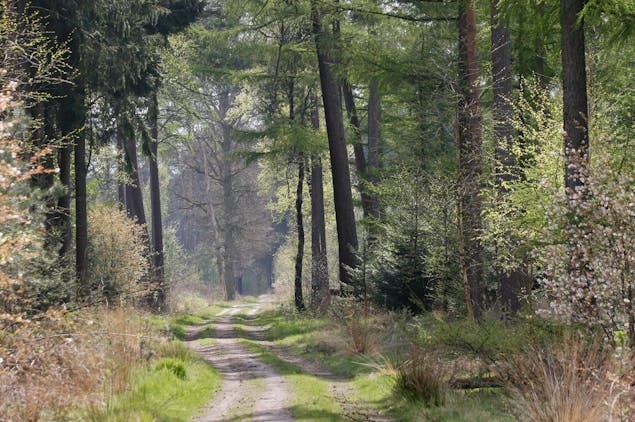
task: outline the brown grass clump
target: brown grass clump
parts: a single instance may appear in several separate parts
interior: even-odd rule
[[[449,390],[450,382],[453,371],[453,367],[436,352],[428,350],[424,348],[413,346],[409,355],[409,358],[398,365],[395,380],[395,386],[397,391],[404,393],[417,400],[421,400],[424,404],[429,405],[439,406],[444,404],[447,391]]]
[[[99,379],[95,376],[95,361],[85,341],[63,329],[63,325],[52,323],[46,323],[19,331],[0,339],[0,394],[3,398],[0,402],[0,413],[9,420],[37,421],[42,415],[44,410],[55,413],[62,408],[78,405],[98,399],[92,393],[98,390]]]
[[[46,321],[35,325],[29,325],[9,335],[0,335],[0,413],[4,420],[15,421],[59,420],[75,409],[103,405],[111,395],[123,391],[126,387],[132,370],[144,358],[148,341],[147,330],[141,318],[129,309],[99,309],[63,319]]]
[[[517,413],[524,419],[539,422],[592,422],[606,420],[609,414],[608,401],[611,389],[608,380],[610,372],[611,360],[610,354],[598,344],[587,344],[579,340],[569,339],[560,344],[544,348],[533,348],[525,352],[506,359],[498,368],[501,377],[512,399],[512,403]]]
[[[332,311],[336,320],[341,322],[346,331],[347,337],[349,341],[348,346],[348,351],[354,353],[367,354],[376,352],[379,348],[380,332],[375,316],[376,313],[372,304],[368,301],[362,301],[352,298],[343,298],[332,305]]]

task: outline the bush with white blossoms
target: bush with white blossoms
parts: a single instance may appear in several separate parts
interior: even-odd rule
[[[611,162],[609,155],[601,155],[594,158],[595,165],[586,185],[587,191],[586,200],[567,203],[564,192],[547,212],[548,223],[546,236],[553,242],[535,253],[543,268],[543,276],[540,281],[550,301],[551,311],[572,321],[601,326],[610,340],[614,339],[617,331],[626,331],[631,347],[635,346],[635,308],[633,304],[635,293],[635,177],[632,171],[620,167]]]

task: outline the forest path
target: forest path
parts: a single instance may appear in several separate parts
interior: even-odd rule
[[[194,419],[195,422],[234,422],[243,421],[266,422],[279,422],[294,421],[288,406],[290,396],[288,382],[270,367],[256,358],[257,354],[248,351],[240,343],[240,337],[234,333],[231,318],[251,305],[235,305],[231,308],[227,308],[218,315],[221,319],[216,322],[195,327],[189,332],[187,344],[221,372],[223,379],[221,390],[200,416]],[[211,337],[214,342],[210,345],[205,345],[195,341],[203,332],[207,333],[210,327],[212,331]]]
[[[244,340],[272,353],[279,359],[300,368],[303,373],[328,384],[328,396],[337,403],[341,409],[341,414],[327,413],[319,415],[314,413],[307,418],[300,417],[296,420],[392,422],[392,419],[379,413],[372,405],[351,399],[355,394],[349,380],[343,379],[326,370],[317,363],[292,354],[286,348],[266,339],[266,327],[258,324],[258,313],[268,307],[268,302],[247,304],[236,304],[219,312],[216,316],[217,321],[204,323],[192,328],[190,332],[188,345],[220,371],[223,377],[223,383],[220,391],[199,417],[195,418],[192,422],[236,422],[240,421],[275,422],[295,421],[292,412],[298,414],[310,414],[304,406],[292,405],[294,394],[288,380],[258,358],[259,353],[250,351],[243,345]],[[233,319],[241,320],[239,327],[235,326]],[[206,338],[212,339],[209,345],[204,344]]]

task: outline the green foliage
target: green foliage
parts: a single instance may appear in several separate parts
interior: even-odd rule
[[[368,270],[374,298],[378,303],[391,309],[407,308],[416,312],[430,309],[434,306],[440,306],[449,311],[459,311],[463,299],[454,287],[457,283],[456,252],[450,245],[455,237],[454,194],[447,186],[447,179],[425,174],[421,169],[395,168],[396,174],[385,178],[378,188],[382,204],[386,207],[386,214],[379,227],[383,233],[380,237],[381,248],[376,248],[375,256],[371,258]]]
[[[12,83],[16,98],[30,106],[51,99],[51,88],[58,88],[65,85],[72,75],[73,70],[65,63],[69,50],[65,44],[59,44],[51,38],[48,32],[47,23],[41,10],[31,4],[24,5],[24,10],[20,10],[19,2],[15,0],[1,0],[0,5],[0,48],[4,53],[0,61],[0,85],[5,89]],[[27,67],[31,68],[31,72],[26,72]]]
[[[518,167],[513,170],[519,173],[514,181],[504,184],[507,191],[504,195],[493,183],[484,195],[486,199],[483,214],[486,229],[482,234],[482,238],[493,250],[492,265],[495,269],[507,271],[532,262],[532,254],[547,241],[544,230],[547,224],[546,213],[558,192],[564,189],[564,168],[562,164],[561,115],[561,101],[559,97],[552,98],[539,87],[529,84],[518,98],[515,104],[516,110],[515,127],[522,136],[515,139],[513,151]]]
[[[388,363],[394,360],[377,355],[365,357],[345,351],[348,345],[342,338],[341,323],[327,318],[317,318],[281,309],[257,314],[255,318],[244,319],[245,323],[268,327],[269,338],[279,344],[286,346],[286,350],[322,365],[351,387],[347,394],[347,402],[371,403],[385,414],[397,421],[429,420],[458,421],[515,421],[509,410],[506,400],[500,389],[480,389],[461,391],[448,389],[444,396],[444,404],[439,406],[422,406],[422,400],[415,400],[411,392],[395,389],[398,368]],[[446,351],[446,347],[428,334],[432,331],[441,333],[448,327],[438,320],[408,320],[407,325],[416,331],[420,330],[429,341],[422,350],[438,349],[440,353],[419,353],[419,360],[434,368],[425,371],[426,365],[410,366],[419,381],[424,378],[432,384],[437,384],[444,390],[454,367],[449,359],[455,354]],[[285,361],[251,342],[246,342],[253,351],[257,351],[271,365],[283,373],[295,377],[300,368]],[[397,329],[389,317],[380,313],[377,317],[375,327],[378,338],[393,338]],[[413,350],[399,339],[392,345],[400,354],[403,361],[414,357]],[[432,380],[429,374],[442,374],[446,382],[439,379]],[[315,384],[314,378],[299,373],[298,378],[304,377],[307,381]],[[411,379],[411,372],[403,365],[402,370],[409,373],[402,380]],[[517,329],[510,327],[505,336],[509,337]],[[462,330],[469,329],[463,325]]]
[[[182,342],[178,340],[171,340],[173,341],[164,342],[160,343],[156,348],[157,355],[163,357],[163,358],[172,359],[176,362],[185,362],[196,361],[198,357],[197,353],[187,346]]]
[[[108,206],[99,205],[90,209],[89,216],[88,281],[91,288],[92,295],[100,300],[104,299],[111,303],[118,300],[124,300],[128,297],[139,295],[142,291],[141,280],[147,271],[148,265],[147,252],[144,239],[147,235],[144,227],[135,224],[132,220],[127,218],[124,212]]]
[[[191,258],[186,254],[176,235],[176,231],[174,227],[167,227],[164,231],[163,241],[164,249],[164,262],[165,280],[168,286],[175,287],[181,283],[191,283],[195,284],[200,282],[200,275],[195,265],[193,265]]]
[[[430,325],[425,322],[420,326],[419,341],[430,346],[445,346],[451,350],[474,355],[493,362],[504,356],[509,356],[532,345],[548,345],[561,340],[568,327],[558,322],[536,318],[506,322],[490,318],[479,323],[475,323],[467,320],[457,321],[434,321]]]

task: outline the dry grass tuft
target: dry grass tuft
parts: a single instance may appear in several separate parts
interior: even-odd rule
[[[334,303],[332,309],[335,319],[340,322],[345,329],[349,342],[347,348],[349,352],[353,353],[368,354],[376,352],[379,348],[380,338],[380,331],[375,318],[376,311],[373,306],[369,301],[361,301],[351,298],[344,298]]]
[[[498,365],[498,371],[512,399],[512,403],[518,415],[524,419],[540,422],[593,422],[606,420],[609,414],[608,404],[607,400],[610,394],[610,386],[607,382],[610,374],[611,360],[610,354],[598,344],[587,344],[579,340],[571,339],[547,348],[532,348],[524,353],[507,358],[504,362]]]
[[[121,308],[116,310],[98,309],[61,320],[46,321],[37,325],[30,325],[9,335],[0,336],[0,410],[3,420],[36,421],[42,419],[62,420],[72,409],[103,405],[114,394],[125,390],[132,370],[146,355],[148,339],[147,329],[141,317],[132,310]]]
[[[453,371],[452,365],[445,360],[436,352],[419,347],[413,346],[409,355],[409,359],[402,362],[397,366],[397,372],[395,378],[395,386],[397,391],[404,393],[417,400],[421,400],[424,404],[429,405],[439,406],[444,404],[447,391],[449,390],[450,381]]]

